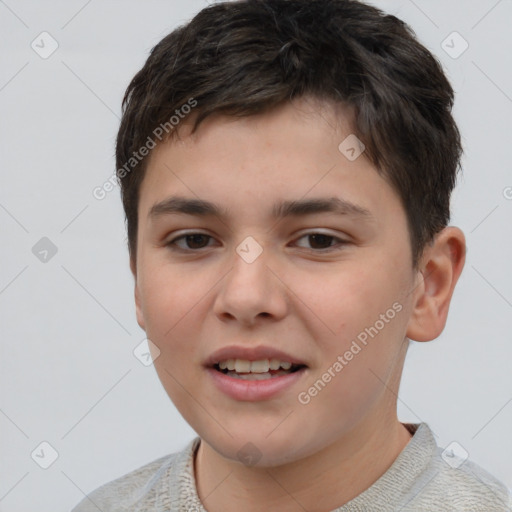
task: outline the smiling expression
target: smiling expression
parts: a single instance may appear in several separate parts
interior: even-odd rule
[[[162,384],[182,416],[207,443],[227,458],[236,459],[241,447],[250,441],[261,451],[261,464],[276,465],[317,453],[365,425],[379,425],[375,418],[396,418],[396,399],[389,390],[397,390],[406,350],[406,337],[416,279],[413,269],[406,214],[396,192],[363,155],[351,162],[337,148],[351,132],[351,111],[302,98],[263,115],[240,118],[218,116],[207,119],[192,137],[187,124],[180,125],[180,138],[160,145],[152,152],[140,192],[136,271],[137,320],[161,353],[154,363]],[[270,380],[284,384],[238,379],[218,370],[217,363],[230,360],[269,360],[273,358],[301,364],[299,371]],[[362,332],[374,325],[395,303],[401,306],[394,316],[346,363],[306,405],[297,396],[308,389],[351,348]]]

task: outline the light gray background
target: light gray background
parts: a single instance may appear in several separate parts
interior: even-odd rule
[[[129,271],[123,216],[118,188],[98,202],[91,190],[108,179],[114,171],[114,144],[123,91],[154,45],[173,28],[190,17],[209,2],[201,0],[145,1],[44,1],[0,0],[0,133],[1,153],[0,226],[2,237],[0,272],[1,355],[0,360],[0,427],[1,431],[0,510],[4,512],[65,512],[96,487],[165,454],[182,449],[195,434],[183,420],[166,395],[152,366],[145,367],[132,353],[145,337],[135,320],[132,277]],[[464,176],[453,196],[453,224],[463,228],[468,240],[467,264],[455,292],[446,329],[437,341],[410,346],[399,397],[399,416],[402,421],[428,421],[441,447],[457,440],[473,460],[512,487],[512,334],[511,224],[512,214],[511,131],[512,107],[511,36],[512,4],[510,0],[395,1],[372,2],[409,23],[423,43],[441,60],[457,94],[455,113],[465,142]],[[44,60],[30,46],[43,30],[49,32],[60,47]],[[58,452],[58,459],[45,471],[30,456],[44,440]],[[455,30],[470,44],[468,50],[455,60],[440,45]],[[42,237],[48,237],[58,248],[56,255],[43,264],[31,250]],[[50,450],[42,448],[34,458],[43,462]]]

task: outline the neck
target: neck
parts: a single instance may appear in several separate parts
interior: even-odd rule
[[[395,416],[391,420],[375,422],[375,418],[368,418],[353,428],[334,443],[307,458],[289,463],[284,466],[265,468],[244,466],[223,457],[202,440],[196,455],[194,467],[198,495],[204,506],[210,512],[218,512],[276,510],[320,512],[342,506],[363,492],[387,471],[410,440],[411,435]],[[380,427],[375,430],[375,423]]]

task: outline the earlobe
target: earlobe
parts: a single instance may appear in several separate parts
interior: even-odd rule
[[[411,314],[406,334],[408,338],[417,341],[430,341],[438,337],[445,327],[450,303],[455,286],[459,278],[465,263],[466,244],[464,234],[458,227],[447,227],[437,234],[432,245],[426,247],[420,266],[420,273]]]

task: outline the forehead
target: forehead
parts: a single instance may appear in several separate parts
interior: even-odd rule
[[[230,211],[247,212],[251,209],[266,210],[275,216],[294,208],[316,209],[313,205],[304,203],[305,199],[330,200],[333,211],[343,209],[361,217],[378,217],[377,212],[388,203],[399,202],[396,194],[363,154],[352,161],[338,148],[349,137],[354,137],[352,125],[353,113],[350,109],[308,99],[286,104],[266,114],[239,118],[224,116],[213,116],[205,120],[194,134],[190,133],[192,119],[185,120],[179,128],[179,137],[161,144],[152,151],[141,188],[139,209],[141,217],[178,209],[176,198],[197,200],[195,204],[180,205],[182,211],[187,208],[219,215]]]

